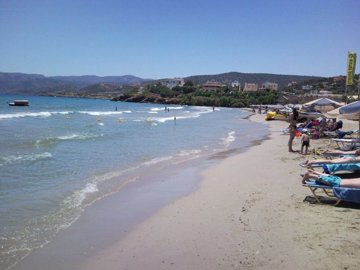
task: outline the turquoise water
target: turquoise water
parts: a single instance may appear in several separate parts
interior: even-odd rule
[[[65,229],[78,219],[85,207],[126,185],[130,181],[135,181],[138,172],[149,171],[164,164],[180,164],[189,160],[209,159],[220,153],[237,151],[248,147],[256,140],[263,139],[267,134],[266,127],[246,120],[250,113],[238,109],[182,106],[177,105],[167,106],[168,110],[162,105],[113,102],[106,100],[48,97],[35,97],[0,95],[0,253],[0,265],[8,268],[33,250],[46,244],[61,230]],[[28,99],[31,104],[27,107],[11,107],[6,103],[15,99]]]

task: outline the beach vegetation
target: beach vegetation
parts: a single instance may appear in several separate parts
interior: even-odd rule
[[[160,95],[160,96],[165,98],[167,97],[171,98],[175,97],[179,95],[179,92],[169,88],[159,83],[158,84],[150,86],[148,89],[149,92],[151,93]]]
[[[278,101],[279,95],[277,91],[266,90],[253,92],[245,92],[227,87],[225,87],[221,90],[215,91],[205,91],[201,88],[189,83],[182,86],[178,86],[171,89],[159,83],[149,86],[143,92],[139,93],[132,91],[121,95],[117,100],[123,101],[144,102],[150,102],[179,104],[199,106],[233,107],[247,107],[254,104],[276,104]]]

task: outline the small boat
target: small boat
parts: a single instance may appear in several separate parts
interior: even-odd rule
[[[273,112],[274,111],[268,111],[265,119],[266,121],[273,120],[285,120],[285,122],[288,118],[286,114]]]
[[[29,106],[29,101],[27,100],[14,100],[14,101],[9,103],[9,106]]]

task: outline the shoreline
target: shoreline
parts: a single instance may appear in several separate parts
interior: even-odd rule
[[[111,245],[116,241],[121,239],[138,224],[154,215],[165,206],[197,190],[200,179],[198,172],[231,156],[248,150],[265,138],[266,127],[258,124],[255,133],[240,141],[234,149],[209,152],[201,157],[179,160],[167,165],[160,163],[150,170],[144,167],[133,174],[126,175],[128,184],[122,185],[120,189],[115,188],[113,192],[85,208],[85,210],[73,224],[64,230],[59,231],[55,237],[45,246],[34,250],[11,269],[59,269],[75,269],[78,264]]]
[[[112,246],[103,250],[81,265],[79,269],[191,269],[315,269],[357,269],[360,262],[358,255],[360,239],[360,214],[358,209],[335,207],[327,205],[310,204],[303,201],[311,192],[301,185],[301,179],[299,175],[302,170],[298,164],[310,157],[287,152],[287,142],[288,136],[280,135],[280,131],[288,126],[286,122],[274,121],[268,122],[271,133],[270,138],[250,148],[251,150],[222,160],[201,173],[202,180],[198,190],[168,205],[139,225],[124,238]],[[253,115],[249,120],[263,122],[264,115]],[[325,143],[313,140],[312,147]],[[298,150],[300,143],[296,140],[293,147]]]
[[[299,174],[303,171],[298,164],[310,157],[287,152],[287,135],[281,135],[281,131],[288,126],[286,122],[278,121],[264,122],[265,114],[250,116],[250,121],[267,124],[270,134],[262,140],[254,142],[249,148],[234,155],[217,157],[209,166],[194,166],[177,176],[182,179],[199,176],[198,187],[152,212],[143,213],[143,219],[134,221],[129,228],[120,228],[116,231],[109,224],[119,222],[120,217],[101,215],[105,205],[109,209],[107,213],[118,214],[127,212],[117,212],[131,195],[121,201],[115,196],[102,202],[86,216],[68,232],[61,233],[59,242],[54,242],[49,250],[36,252],[17,265],[14,269],[39,269],[38,259],[43,260],[42,265],[52,269],[94,269],[226,269],[302,269],[306,267],[310,269],[319,264],[319,258],[327,260],[316,269],[356,269],[360,261],[356,256],[360,240],[359,232],[360,216],[358,209],[346,209],[323,205],[312,205],[303,201],[311,192],[302,186]],[[111,245],[94,245],[102,236],[111,239]],[[78,246],[76,250],[62,250],[62,247],[70,242]],[[310,149],[324,142],[312,140]],[[295,139],[294,148],[300,149],[299,140]],[[89,238],[88,231],[98,232]],[[93,218],[97,216],[97,222],[93,223]],[[90,227],[84,227],[88,222]]]

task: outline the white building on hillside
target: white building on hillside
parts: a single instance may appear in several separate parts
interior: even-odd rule
[[[232,88],[237,88],[241,87],[241,84],[236,80],[232,82],[231,85]]]
[[[208,81],[202,86],[204,91],[217,91],[221,90],[225,87],[227,86],[219,82],[215,81]]]
[[[245,83],[244,88],[243,92],[244,91],[247,92],[258,91],[258,84],[252,83]]]
[[[265,90],[266,89],[272,90],[273,91],[277,91],[278,89],[278,84],[273,82],[266,82],[262,84],[261,88]]]
[[[182,86],[186,83],[185,82],[183,78],[175,78],[171,79],[167,79],[161,80],[161,84],[171,89],[177,86]]]
[[[313,86],[311,85],[303,85],[302,88],[302,90],[308,91],[313,90]]]

